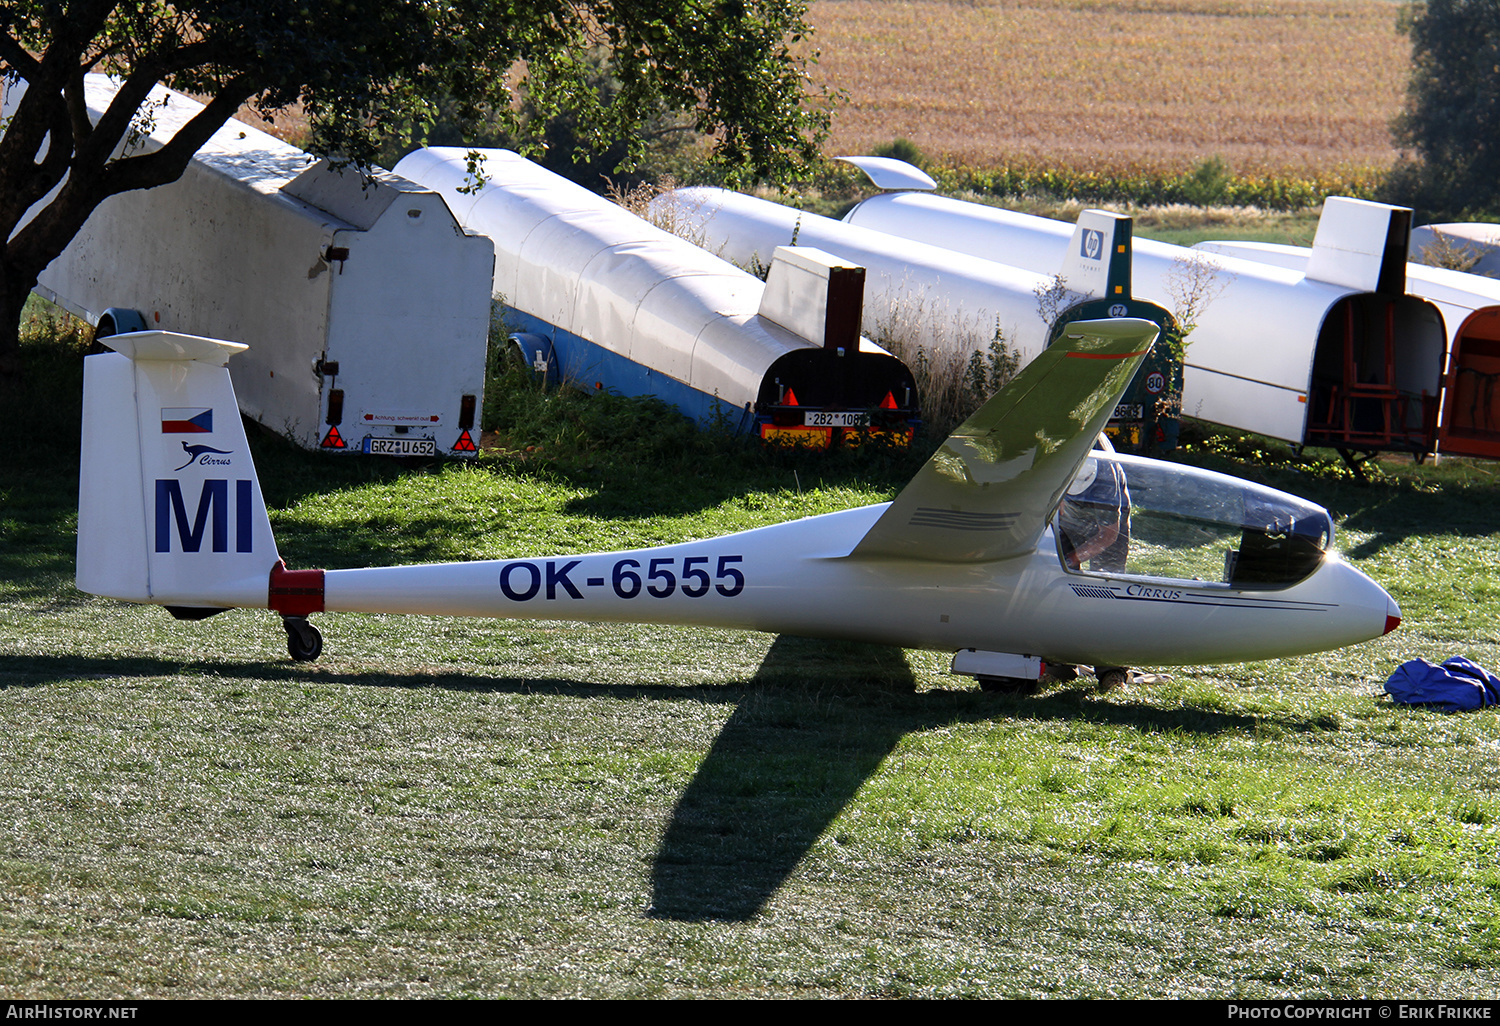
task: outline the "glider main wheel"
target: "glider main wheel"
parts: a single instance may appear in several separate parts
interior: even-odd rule
[[[1038,682],[1025,678],[984,675],[980,675],[976,677],[982,692],[1017,695],[1022,694],[1029,694],[1037,689]]]
[[[302,662],[316,660],[320,654],[323,646],[323,640],[320,632],[304,617],[283,617],[283,625],[287,634],[288,651],[294,661]]]
[[[1100,689],[1104,691],[1112,690],[1130,682],[1132,676],[1131,669],[1124,667],[1097,667],[1095,671]]]

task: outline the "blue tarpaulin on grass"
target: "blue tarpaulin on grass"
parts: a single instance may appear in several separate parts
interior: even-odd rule
[[[1429,705],[1447,712],[1468,711],[1500,703],[1500,678],[1463,657],[1455,656],[1444,661],[1439,667],[1419,658],[1401,664],[1386,682],[1385,689],[1396,703]]]

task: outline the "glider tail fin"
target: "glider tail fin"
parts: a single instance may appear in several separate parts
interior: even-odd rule
[[[1105,211],[1089,209],[1080,214],[1060,272],[1068,289],[1088,299],[1130,300],[1131,296],[1132,242],[1133,218]]]
[[[229,357],[247,348],[236,343],[152,330],[101,339],[116,352],[88,357],[85,362],[76,582],[80,590],[113,598],[169,606],[176,615],[194,619],[228,607],[267,608],[270,577],[279,559],[226,365]]]
[[[1413,209],[1346,197],[1328,197],[1319,219],[1317,231],[1306,267],[1306,277],[1349,288],[1401,296],[1406,290],[1406,273]]]

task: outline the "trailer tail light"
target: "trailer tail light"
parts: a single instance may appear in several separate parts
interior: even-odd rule
[[[461,395],[461,402],[458,426],[466,432],[473,428],[476,405],[476,396],[471,394]]]
[[[342,423],[344,399],[344,391],[340,389],[334,389],[329,391],[328,410],[325,423],[332,426],[336,426]]]

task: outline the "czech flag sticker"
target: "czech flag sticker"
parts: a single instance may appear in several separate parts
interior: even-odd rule
[[[162,433],[213,433],[213,408],[161,408]]]

